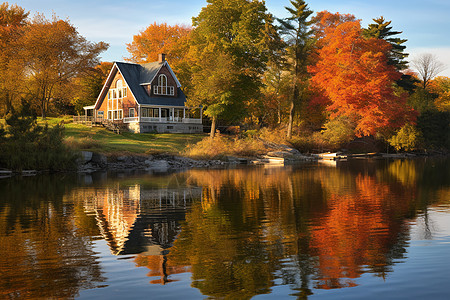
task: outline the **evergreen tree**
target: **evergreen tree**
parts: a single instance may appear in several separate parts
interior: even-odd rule
[[[291,0],[290,2],[292,7],[285,7],[290,14],[290,17],[278,20],[281,25],[281,33],[285,38],[288,45],[288,66],[293,76],[292,95],[290,102],[290,110],[287,134],[287,138],[291,138],[292,132],[293,121],[296,108],[300,103],[304,95],[304,91],[307,85],[307,69],[308,57],[313,45],[312,32],[310,28],[312,22],[308,20],[313,12],[303,0]]]
[[[408,62],[404,60],[410,55],[403,51],[407,48],[403,44],[408,40],[397,37],[393,37],[403,33],[400,31],[392,31],[391,21],[386,21],[382,16],[378,18],[373,19],[374,23],[368,25],[368,28],[363,31],[364,36],[368,38],[375,37],[386,41],[393,47],[388,55],[388,64],[395,66],[398,71],[405,70],[408,66]],[[401,78],[396,81],[397,85],[402,88],[410,94],[414,93],[416,86],[417,80],[413,76],[406,74],[402,74]]]
[[[368,28],[363,31],[364,36],[369,38],[373,37],[385,40],[390,44],[391,44],[392,48],[389,54],[389,58],[388,63],[395,66],[399,71],[407,68],[407,61],[404,60],[410,55],[403,51],[407,48],[403,44],[408,40],[397,37],[393,37],[403,33],[400,31],[392,31],[391,21],[386,21],[383,16],[372,20],[375,22],[368,25]]]

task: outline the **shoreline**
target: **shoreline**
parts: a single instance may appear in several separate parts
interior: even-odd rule
[[[345,161],[349,159],[411,159],[425,157],[429,157],[448,156],[448,153],[400,153],[396,154],[380,153],[345,154],[337,153],[307,154],[302,154],[296,149],[289,148],[281,151],[273,151],[258,157],[242,157],[226,156],[221,159],[195,159],[173,154],[141,155],[137,154],[130,154],[117,156],[111,155],[109,157],[103,154],[87,151],[81,151],[79,156],[76,161],[76,169],[56,172],[53,173],[65,172],[87,174],[102,171],[111,172],[134,171],[150,173],[160,173],[173,172],[192,169],[226,168],[232,166],[247,166],[264,165],[277,166],[292,165],[298,163],[304,163],[322,161]],[[0,169],[0,179],[18,176],[26,177],[41,174],[51,173],[47,170],[31,170],[13,171],[4,169]]]

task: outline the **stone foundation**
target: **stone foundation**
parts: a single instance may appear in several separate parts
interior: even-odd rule
[[[127,125],[129,130],[135,133],[203,133],[203,124],[175,123],[135,123],[128,123]]]

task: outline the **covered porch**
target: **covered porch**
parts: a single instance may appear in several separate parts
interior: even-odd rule
[[[145,106],[140,106],[137,111],[136,116],[134,111],[130,112],[131,116],[125,117],[123,120],[124,123],[136,123],[134,122],[143,123],[175,123],[198,124],[202,124],[202,108],[174,107],[167,107]]]

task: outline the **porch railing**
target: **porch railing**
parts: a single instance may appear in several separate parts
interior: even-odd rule
[[[96,116],[98,117],[82,115],[80,116],[73,116],[73,121],[74,123],[85,124],[102,123],[103,121],[103,117],[101,116]]]
[[[138,120],[138,117],[127,117],[123,119],[123,122],[126,123],[138,122],[139,118]]]
[[[94,121],[94,117],[92,116],[87,116],[83,115],[81,116],[73,116],[73,122],[76,123],[84,124],[87,123],[92,123]]]
[[[148,123],[185,123],[198,124],[202,124],[202,120],[200,119],[186,118],[177,117],[173,118],[167,117],[160,117],[162,118],[156,117],[141,117],[141,122]],[[125,124],[126,123],[138,122],[140,118],[136,117],[130,117],[122,119]]]

